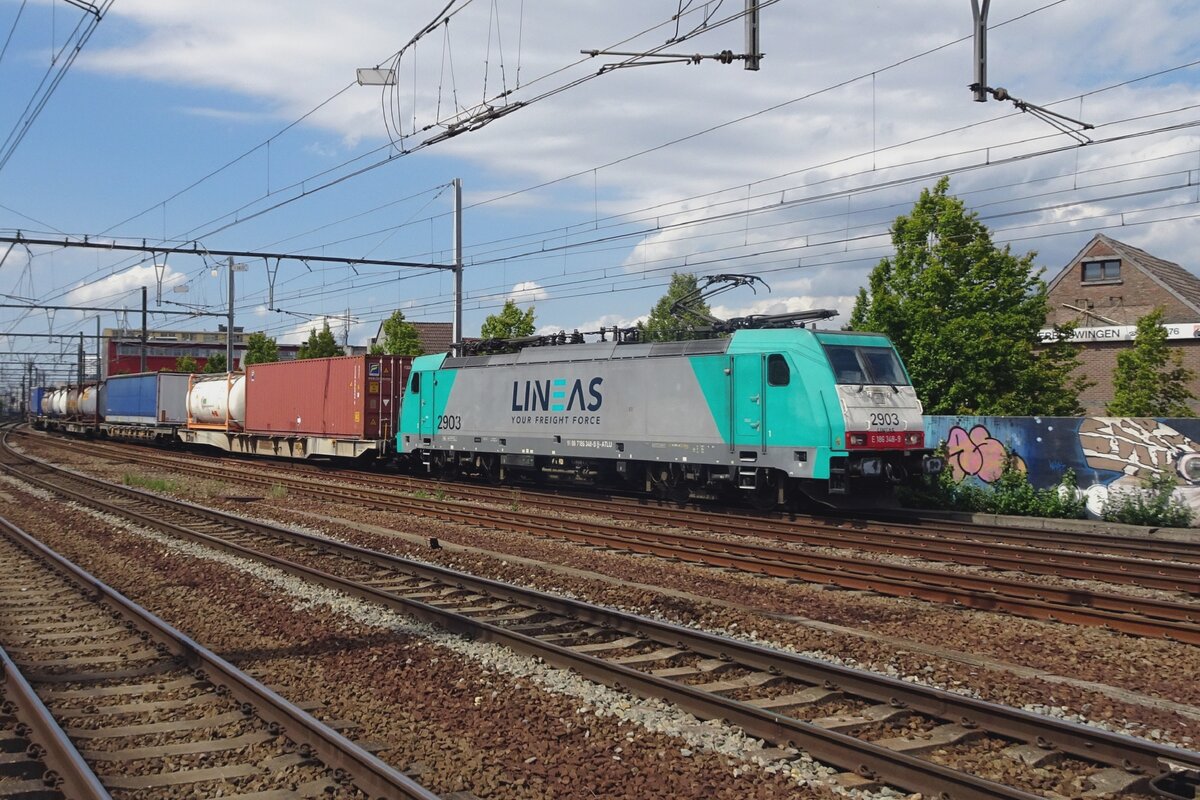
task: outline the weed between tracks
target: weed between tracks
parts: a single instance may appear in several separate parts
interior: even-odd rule
[[[146,489],[151,491],[167,493],[171,492],[178,493],[183,489],[178,482],[167,479],[151,477],[139,474],[127,472],[123,474],[122,479],[123,485]]]

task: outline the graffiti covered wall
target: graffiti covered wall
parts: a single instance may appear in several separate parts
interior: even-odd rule
[[[1006,452],[1013,453],[1015,467],[1027,473],[1031,484],[1043,489],[1058,485],[1067,468],[1075,471],[1077,487],[1085,494],[1091,512],[1101,508],[1110,491],[1140,486],[1148,476],[1165,473],[1174,476],[1180,485],[1175,494],[1193,509],[1200,512],[1200,419],[1111,418],[1107,417],[1016,417],[926,416],[926,442],[946,445],[948,465],[956,480],[996,481],[1003,470]]]

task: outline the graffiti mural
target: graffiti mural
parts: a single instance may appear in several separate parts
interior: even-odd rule
[[[1170,474],[1179,482],[1175,496],[1195,511],[1200,512],[1200,419],[1008,417],[926,416],[926,440],[946,447],[949,468],[957,481],[972,480],[990,484],[1000,477],[1007,453],[1012,453],[1015,468],[1026,472],[1031,484],[1039,488],[1056,487],[1067,469],[1075,471],[1077,487],[1087,501],[1089,512],[1097,515],[1110,493],[1141,486],[1152,475]]]
[[[958,424],[949,429],[945,439],[948,464],[957,482],[973,477],[990,484],[1000,477],[1008,460],[1008,452],[1003,441],[993,437],[986,425],[974,425],[968,430]],[[1020,471],[1027,471],[1024,462],[1015,451],[1012,455],[1013,466]]]

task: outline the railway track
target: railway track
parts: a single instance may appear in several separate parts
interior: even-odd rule
[[[823,662],[308,535],[105,482],[21,457],[23,465],[7,467],[26,481],[161,532],[218,548],[473,638],[494,642],[644,697],[669,700],[704,719],[724,719],[778,747],[775,758],[800,757],[784,748],[798,748],[843,770],[843,784],[863,786],[878,782],[951,798],[1031,798],[1048,795],[1088,797],[1155,790],[1167,797],[1192,798],[1200,772],[1200,754],[1089,728],[939,690]],[[1006,765],[996,775],[996,758]]]
[[[1189,602],[1156,599],[1083,588],[1022,581],[995,575],[974,574],[775,546],[733,537],[681,531],[671,516],[661,511],[648,519],[656,527],[636,528],[623,524],[578,517],[591,509],[578,502],[570,509],[575,518],[552,518],[541,504],[529,512],[499,505],[512,492],[490,496],[491,508],[434,497],[406,497],[391,489],[335,485],[324,479],[298,477],[281,472],[266,475],[260,467],[220,460],[206,465],[138,449],[139,464],[157,464],[184,474],[214,478],[224,475],[241,486],[257,486],[265,493],[278,484],[313,497],[466,524],[529,534],[776,577],[1066,623],[1102,627],[1134,635],[1166,638],[1200,646],[1200,605]],[[1200,594],[1199,570],[1179,564],[1084,557],[1048,568],[1052,574],[1095,581],[1123,582],[1183,593]],[[844,549],[849,545],[888,551],[888,543],[870,542],[870,533],[856,538],[841,529],[832,532],[797,534],[789,541]],[[954,552],[920,550],[923,558],[955,561]],[[972,563],[996,567],[998,559],[979,554]],[[1024,561],[1024,568],[1033,569],[1032,561]],[[712,519],[696,524],[714,525]]]
[[[435,800],[436,796],[89,575],[7,521],[0,518],[0,636],[5,698],[0,724],[7,727],[5,754],[23,743],[25,754],[0,755],[3,771],[19,779],[0,782],[0,797],[33,798],[52,791],[65,798],[240,796],[262,798],[415,798]]]
[[[1042,532],[928,522],[919,527],[897,523],[880,524],[838,519],[733,513],[656,504],[652,501],[615,498],[596,499],[584,496],[436,481],[408,476],[270,462],[268,466],[284,474],[317,473],[322,479],[332,476],[392,494],[399,492],[449,492],[458,499],[507,506],[517,498],[522,506],[554,513],[591,514],[656,526],[693,529],[815,546],[853,549],[1035,574],[1094,581],[1200,595],[1200,544],[1155,540],[1148,537],[1121,539],[1065,533],[1061,548],[1057,539]],[[149,454],[143,461],[172,468],[193,461],[224,468],[248,466],[239,459],[192,456],[186,459],[138,447]],[[71,445],[51,438],[53,444]],[[124,446],[112,445],[115,454]]]

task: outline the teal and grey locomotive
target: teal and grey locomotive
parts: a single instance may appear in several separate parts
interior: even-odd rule
[[[742,495],[758,506],[775,506],[803,496],[835,505],[883,497],[894,484],[943,468],[924,441],[922,407],[896,351],[884,335],[789,328],[738,330],[725,338],[656,343],[605,342],[527,348],[515,353],[456,356],[441,354],[415,358],[400,414],[396,449],[401,456],[434,472],[476,474],[496,480],[523,478],[598,485],[623,484],[679,500],[692,495]]]

